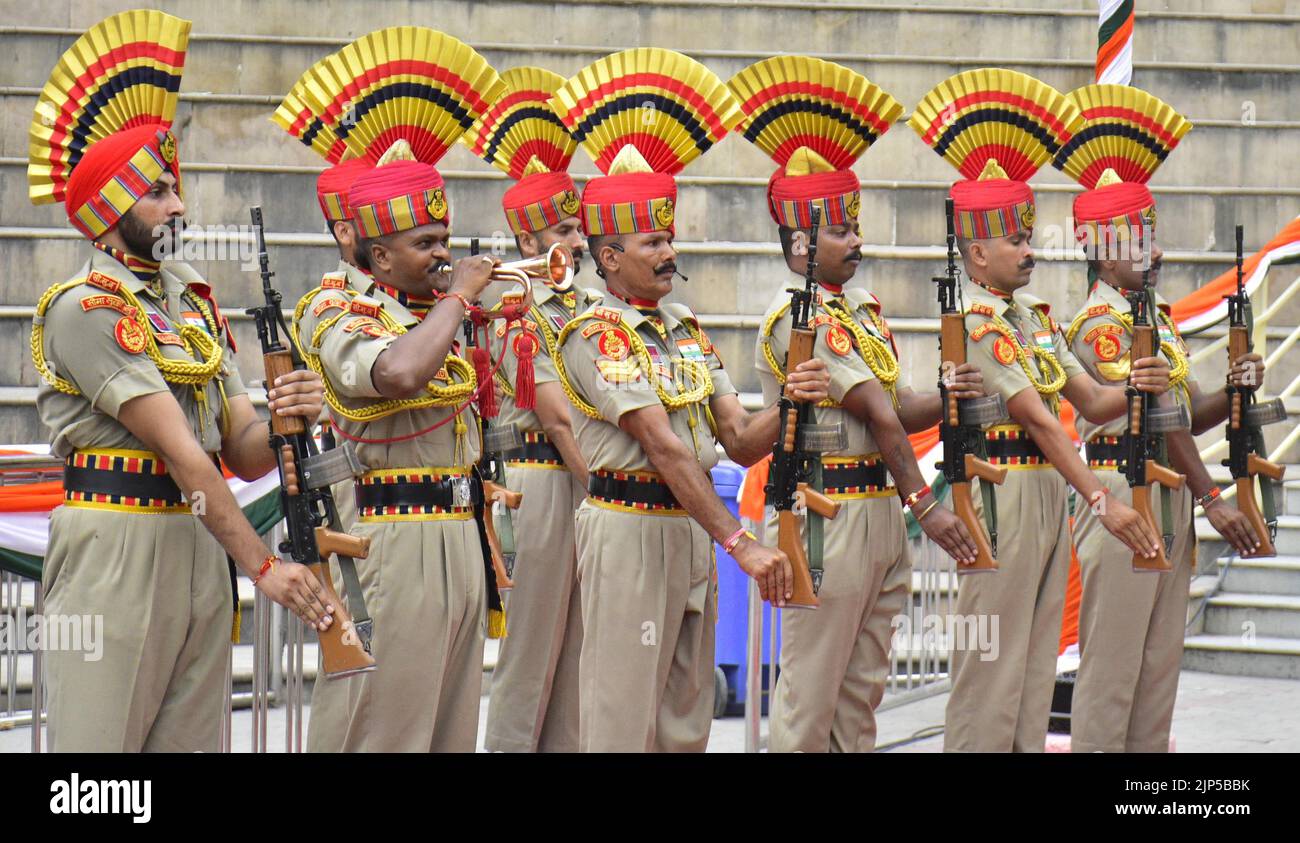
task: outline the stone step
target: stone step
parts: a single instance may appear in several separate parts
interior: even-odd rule
[[[1261,636],[1300,639],[1300,595],[1243,594],[1221,593],[1210,599],[1206,612],[1206,632],[1210,634],[1241,635],[1249,632]]]
[[[1300,556],[1290,555],[1280,555],[1275,557],[1244,559],[1236,558],[1227,566],[1228,558],[1219,558],[1217,566],[1221,573],[1227,567],[1227,573],[1223,578],[1223,590],[1229,593],[1300,596]],[[1279,539],[1285,534],[1280,530]]]
[[[1253,640],[1244,638],[1241,634],[1231,635],[1202,634],[1186,638],[1182,663],[1183,669],[1223,674],[1295,679],[1300,679],[1300,639],[1256,636]]]
[[[247,226],[249,205],[262,204],[269,228],[274,232],[319,234],[325,230],[314,193],[319,167],[232,164],[186,160],[184,178],[188,220],[198,225]],[[1222,187],[1206,184],[1176,186],[1160,184],[1155,189],[1163,218],[1180,221],[1162,236],[1162,249],[1174,252],[1222,252],[1231,244],[1234,224],[1245,225],[1250,249],[1267,241],[1282,221],[1300,214],[1300,187]],[[776,240],[775,227],[764,209],[768,164],[722,177],[684,175],[679,179],[678,236],[684,240],[703,239],[763,242]],[[869,178],[889,170],[864,165],[862,236],[868,243],[919,246],[944,242],[943,204],[951,180],[897,181]],[[484,238],[501,238],[506,249],[512,245],[498,203],[509,181],[470,161],[468,169],[444,170],[460,233],[477,232]],[[0,201],[8,210],[7,225],[58,228],[68,225],[61,205],[32,206],[27,199],[26,157],[0,158]],[[1044,183],[1037,192],[1039,214],[1034,243],[1048,249],[1072,246],[1070,208],[1078,187],[1064,183]]]
[[[451,2],[440,4],[436,26],[484,49],[494,45],[523,45],[546,33],[557,51],[602,44],[615,32],[622,47],[662,45],[662,32],[673,32],[673,48],[689,52],[736,49],[820,53],[841,48],[845,30],[867,31],[898,53],[914,52],[919,45],[939,55],[1003,57],[999,51],[1014,43],[1018,58],[1065,58],[1091,62],[1095,52],[1096,8],[997,8],[998,3],[976,2],[906,6],[897,3],[757,2],[742,6],[719,2],[612,3],[589,0],[570,4],[524,0],[491,3]],[[303,67],[368,29],[415,22],[406,2],[339,3],[341,15],[318,15],[306,0],[279,3],[280,15],[246,22],[215,13],[209,4],[187,0],[168,7],[195,22],[187,73],[214,90],[229,80],[215,71],[195,71],[203,65],[238,67],[245,85],[284,83],[285,68],[265,54],[284,52],[290,54],[289,68]],[[1134,44],[1135,62],[1142,64],[1200,56],[1213,63],[1282,56],[1295,49],[1296,16],[1241,14],[1242,4],[1227,4],[1225,9],[1209,15],[1139,9],[1143,36]],[[41,9],[12,29],[37,44],[23,62],[45,69],[44,57],[64,47],[82,31],[67,24],[81,15]],[[364,24],[342,27],[349,7],[364,14]]]

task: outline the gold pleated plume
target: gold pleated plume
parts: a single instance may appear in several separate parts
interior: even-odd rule
[[[782,166],[802,147],[813,150],[835,169],[846,169],[883,135],[903,112],[902,104],[862,75],[839,64],[803,56],[775,56],[741,70],[728,83],[745,117],[737,130]]]
[[[307,146],[331,164],[336,164],[344,159],[347,147],[335,131],[338,115],[331,122],[313,109],[307,89],[311,79],[319,72],[318,68],[328,59],[322,59],[306,71],[295,83],[270,119],[292,136]]]
[[[1081,110],[1085,121],[1083,127],[1060,151],[1054,159],[1054,165],[1088,189],[1093,189],[1106,171],[1111,169],[1123,182],[1146,183],[1193,125],[1171,106],[1151,94],[1131,86],[1108,84],[1093,84],[1071,91],[1066,97]]]
[[[157,123],[169,127],[174,119],[191,22],[154,10],[131,10],[108,17],[87,31],[64,53],[41,92],[29,131],[28,193],[34,205],[63,201],[68,177],[90,145],[125,128]]]
[[[927,145],[956,168],[966,179],[978,179],[992,160],[1011,180],[1026,181],[1044,164],[1050,161],[1084,124],[1079,108],[1053,87],[1020,72],[999,68],[985,68],[958,73],[933,88],[917,105],[908,123]]]
[[[399,26],[368,33],[308,70],[303,88],[309,108],[331,125],[352,154],[376,162],[396,140],[408,141],[417,160],[434,165],[502,92],[500,76],[477,51],[457,38],[424,27]]]
[[[744,118],[729,88],[704,65],[678,52],[657,48],[636,48],[607,56],[585,67],[562,85],[550,102],[550,106],[603,173],[609,173],[622,148],[631,144],[654,172],[674,174],[713,146]]]
[[[462,139],[475,154],[517,180],[537,172],[561,172],[566,171],[578,144],[547,103],[565,81],[559,74],[537,67],[511,68],[500,75],[504,88],[499,98]]]

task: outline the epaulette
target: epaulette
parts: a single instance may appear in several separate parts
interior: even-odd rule
[[[973,303],[970,307],[968,312],[972,314],[990,317],[995,316],[995,311],[991,306],[981,303]]]
[[[349,303],[349,311],[352,313],[377,319],[383,307],[383,303],[375,299],[364,296],[357,296]]]
[[[108,292],[116,294],[121,290],[122,284],[117,280],[97,271],[91,271],[85,280],[86,284]]]
[[[622,311],[616,308],[607,308],[602,306],[594,309],[591,314],[592,317],[600,319],[616,324],[622,322]]]
[[[346,273],[337,272],[325,273],[320,284],[320,289],[333,290],[341,290],[345,289],[347,284]]]

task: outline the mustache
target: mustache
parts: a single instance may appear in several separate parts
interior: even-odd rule
[[[1033,258],[1029,258],[1019,264],[1018,268],[1022,270],[1028,269],[1032,269],[1036,266],[1036,262]]]
[[[671,273],[677,273],[677,264],[673,261],[668,261],[655,267],[654,274]]]
[[[852,261],[862,261],[863,257],[860,250],[855,250],[846,256],[845,261],[846,263]]]

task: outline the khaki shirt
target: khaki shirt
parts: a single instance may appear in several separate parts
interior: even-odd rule
[[[844,457],[865,456],[878,452],[878,448],[867,424],[839,406],[853,388],[876,377],[863,355],[852,333],[844,329],[842,322],[846,313],[869,334],[886,343],[893,358],[897,362],[897,350],[877,298],[865,289],[845,289],[841,295],[818,294],[814,318],[817,336],[814,346],[814,357],[825,362],[831,379],[829,394],[834,407],[815,407],[815,422],[819,424],[842,424],[846,433],[846,450],[823,455]],[[789,309],[791,289],[804,289],[804,280],[800,278],[774,297],[766,310],[763,325],[771,324],[770,330],[761,330],[756,344],[755,363],[766,404],[772,404],[780,397],[781,387],[764,351],[765,343],[784,372],[792,319]],[[906,370],[900,368],[896,389],[907,389],[912,382]],[[836,343],[830,343],[831,331],[835,332]],[[783,309],[781,315],[772,322],[773,317]]]
[[[701,331],[702,342],[697,343],[688,324],[696,321],[691,309],[679,304],[663,304],[650,315],[660,318],[668,336],[661,336],[650,318],[631,305],[610,296],[607,305],[590,308],[571,323],[560,347],[568,389],[594,409],[599,418],[593,418],[576,407],[572,411],[575,439],[590,468],[623,471],[656,471],[636,439],[617,426],[623,414],[662,402],[655,388],[656,381],[670,398],[692,390],[693,385],[684,374],[684,361],[705,365],[713,387],[712,399],[737,393],[715,350]],[[698,464],[707,471],[717,463],[716,442],[706,411],[710,402],[704,399],[667,414],[674,434],[694,452]],[[630,348],[629,331],[645,342],[656,371],[645,371]]]
[[[63,292],[49,305],[44,318],[43,352],[55,375],[74,384],[80,395],[68,395],[43,382],[38,389],[37,408],[43,423],[53,432],[51,451],[61,458],[80,448],[149,450],[117,420],[122,406],[135,397],[171,391],[202,448],[211,454],[222,450],[220,383],[228,399],[247,392],[237,369],[226,326],[219,324],[217,330],[224,355],[218,375],[203,388],[204,403],[200,403],[192,386],[168,383],[143,349],[133,352],[131,329],[121,325],[126,305],[124,299],[112,291],[116,284],[134,294],[142,305],[160,354],[165,358],[194,362],[179,340],[180,326],[193,323],[212,333],[187,285],[204,285],[195,269],[184,263],[167,263],[161,269],[159,287],[152,288],[112,257],[97,250],[72,279],[92,279],[103,286],[86,283]]]
[[[1051,379],[1041,370],[1031,348],[1035,344],[1048,351],[1064,370],[1065,380],[1084,373],[1083,368],[1070,350],[1059,325],[1050,317],[1047,303],[1024,292],[1004,298],[977,284],[963,281],[963,295],[966,309],[967,353],[968,361],[978,367],[982,375],[986,394],[1001,394],[1007,402],[1025,388],[1034,388],[1020,363],[1016,348],[1017,344],[1027,355],[1036,380],[1043,383]],[[1057,411],[1053,401],[1060,392],[1039,396],[1054,415]],[[1012,330],[1011,339],[993,328],[997,318],[1001,320]]]
[[[563,296],[539,281],[533,287],[534,304],[526,319],[510,323],[499,321],[492,337],[492,357],[494,361],[501,355],[503,344],[506,349],[496,382],[500,410],[493,426],[516,425],[520,431],[542,431],[542,425],[535,412],[517,408],[513,396],[519,366],[514,346],[524,330],[531,335],[536,353],[533,358],[535,384],[554,383],[559,379],[552,358],[552,351],[563,327],[577,315],[601,303],[603,296],[601,291],[573,286],[575,305],[573,310],[566,306]]]
[[[1120,317],[1131,313],[1131,308],[1122,291],[1099,281],[1067,333],[1071,340],[1071,349],[1087,372],[1100,383],[1111,385],[1124,385],[1130,373],[1132,334]],[[1169,304],[1156,292],[1157,307],[1161,310],[1158,342],[1168,343],[1178,350],[1172,357],[1166,349],[1162,352],[1173,368],[1177,365],[1175,357],[1179,355],[1186,361],[1188,349],[1169,313]],[[1075,420],[1081,436],[1087,442],[1099,436],[1117,437],[1126,433],[1128,421],[1126,414],[1103,425],[1092,424],[1080,416]],[[1173,388],[1171,393],[1175,401],[1191,410],[1189,392],[1182,388]],[[1184,385],[1188,387],[1195,383],[1190,371]]]
[[[371,378],[374,361],[401,335],[388,329],[376,314],[378,308],[409,331],[421,322],[411,311],[376,286],[375,281],[355,267],[342,263],[339,270],[322,278],[322,286],[308,295],[292,325],[301,349],[317,358],[323,377],[343,407],[352,411],[391,402],[382,396]],[[359,460],[369,469],[422,468],[463,468],[477,461],[479,453],[478,421],[471,406],[460,413],[458,418],[426,434],[389,443],[354,443]],[[345,442],[350,437],[381,439],[408,436],[450,417],[453,407],[407,408],[368,422],[347,419],[332,405],[329,411]],[[444,366],[429,385],[442,387],[466,381]],[[311,341],[319,325],[333,319],[313,346]],[[456,356],[449,350],[448,360]]]

